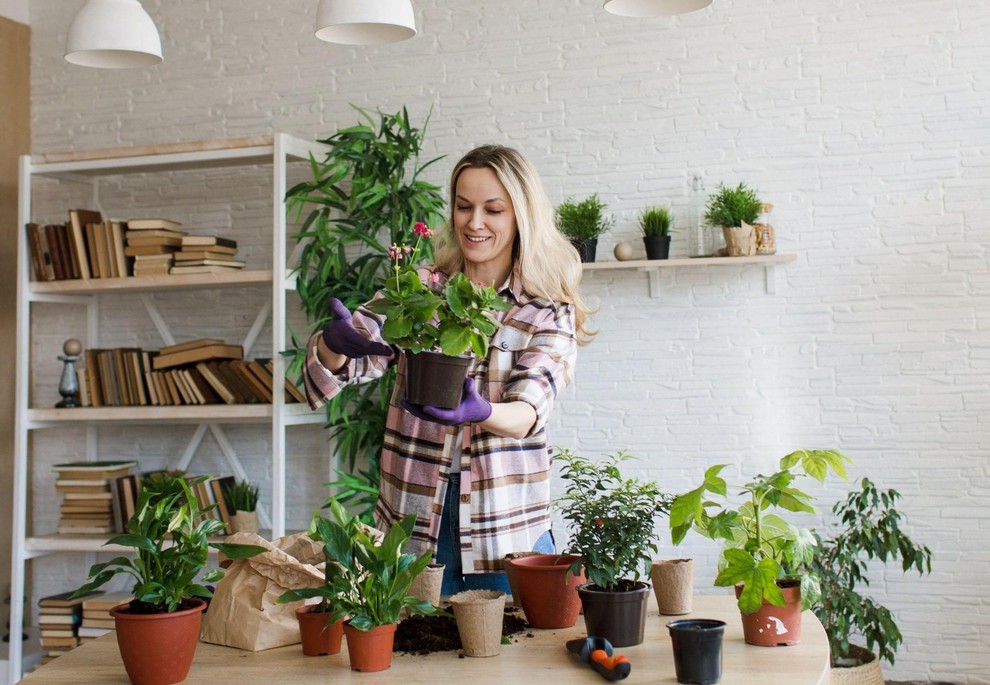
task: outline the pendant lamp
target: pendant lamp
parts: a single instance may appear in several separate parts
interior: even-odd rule
[[[702,9],[710,5],[713,0],[606,0],[604,5],[605,10],[613,14],[630,17],[644,18],[675,15],[687,13]]]
[[[320,0],[318,8],[315,34],[318,39],[328,42],[343,44],[371,45],[396,42],[412,38],[417,33],[411,0]]]
[[[160,38],[155,24],[137,0],[88,0],[75,17],[69,29],[64,57],[68,62],[82,66],[102,68],[131,68],[152,66],[163,60]]]

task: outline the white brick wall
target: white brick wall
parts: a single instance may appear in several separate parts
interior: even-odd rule
[[[643,457],[642,470],[674,492],[695,485],[707,464],[732,461],[751,474],[797,446],[837,446],[855,459],[854,473],[901,491],[909,532],[935,551],[935,574],[925,579],[877,570],[875,595],[895,611],[906,639],[889,676],[990,684],[988,473],[990,371],[990,220],[990,141],[987,136],[990,6],[979,0],[943,2],[912,0],[719,0],[703,12],[672,19],[632,20],[608,15],[592,0],[416,1],[419,37],[397,45],[365,48],[324,45],[312,37],[315,2],[299,0],[144,1],[162,33],[166,62],[152,69],[125,72],[88,70],[66,64],[61,56],[68,24],[82,0],[32,3],[33,149],[39,152],[288,131],[315,138],[356,121],[348,102],[392,112],[405,105],[420,122],[432,107],[429,151],[449,155],[434,172],[440,183],[459,153],[489,140],[519,146],[537,163],[555,200],[598,192],[619,220],[599,251],[607,259],[616,240],[636,239],[635,217],[645,204],[668,200],[680,218],[690,177],[701,172],[708,186],[745,180],[773,204],[780,251],[796,253],[777,296],[765,296],[757,267],[694,269],[662,273],[662,298],[649,299],[646,277],[636,271],[588,274],[584,292],[600,304],[597,341],[582,351],[576,382],[562,397],[553,425],[554,441],[592,455],[625,447]],[[117,212],[129,209],[128,198],[174,210],[202,222],[198,201],[215,193],[191,183],[177,190],[121,187]],[[37,349],[39,364],[52,361],[63,338],[82,324],[70,312],[55,306]],[[663,552],[699,558],[698,590],[710,591],[714,547],[694,538],[684,549]],[[46,561],[33,565],[40,588],[64,580],[74,567]],[[154,338],[150,325],[107,321],[110,339]],[[182,447],[177,435],[140,435],[140,447],[160,456]],[[299,526],[323,494],[317,488],[293,511]],[[296,466],[322,479],[328,466],[316,457]],[[67,446],[45,436],[46,458],[60,458]],[[822,490],[823,508],[846,492],[843,483]],[[249,316],[249,306],[226,301],[235,318]],[[35,372],[51,391],[55,366]],[[107,439],[129,445],[136,437],[123,430]],[[236,212],[255,212],[251,199],[236,199]],[[681,235],[671,248],[676,256],[687,252]],[[241,440],[264,442],[267,436],[247,431]],[[183,318],[182,298],[169,304]],[[206,324],[188,319],[190,333]]]

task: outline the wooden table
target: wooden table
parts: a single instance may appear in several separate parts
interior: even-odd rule
[[[255,653],[200,642],[186,683],[190,685],[216,685],[221,682],[248,685],[277,683],[296,685],[335,683],[430,685],[453,682],[475,685],[503,685],[507,683],[534,683],[541,685],[583,683],[602,685],[608,682],[565,649],[567,639],[585,636],[582,617],[573,628],[558,630],[534,630],[517,635],[513,644],[503,645],[500,656],[488,658],[458,658],[458,652],[435,653],[424,656],[396,654],[390,669],[377,673],[358,673],[350,670],[345,646],[340,654],[327,657],[303,657],[299,644]],[[723,649],[722,685],[827,685],[829,678],[829,650],[825,632],[812,612],[803,613],[802,643],[789,647],[764,648],[744,644],[741,623],[734,598],[726,595],[694,596],[694,612],[686,617],[721,619],[726,622]],[[126,685],[128,680],[118,653],[114,632],[67,653],[23,678],[24,685]],[[615,650],[630,659],[633,671],[623,683],[676,683],[671,645],[665,623],[678,617],[659,616],[652,600],[643,644]]]

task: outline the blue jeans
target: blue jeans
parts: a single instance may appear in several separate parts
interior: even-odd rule
[[[466,590],[498,590],[509,594],[509,585],[504,572],[464,574],[459,549],[459,494],[460,474],[451,474],[444,503],[439,535],[436,562],[445,565],[442,584],[441,595],[448,596]],[[552,531],[548,530],[541,535],[534,546],[533,551],[548,554],[555,554],[555,545]]]

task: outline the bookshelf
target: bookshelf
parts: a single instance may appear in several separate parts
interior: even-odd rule
[[[195,431],[175,468],[187,468],[207,433],[216,439],[236,478],[247,477],[223,427],[251,424],[270,427],[271,437],[270,467],[272,490],[267,512],[272,539],[286,534],[286,427],[325,422],[324,415],[298,403],[286,404],[284,396],[284,364],[277,352],[287,349],[287,299],[295,285],[289,277],[293,256],[288,254],[285,198],[288,164],[308,161],[310,155],[323,156],[322,145],[285,134],[277,133],[233,139],[21,156],[19,170],[18,221],[16,391],[11,596],[23,597],[30,562],[51,554],[115,551],[102,546],[108,536],[68,536],[33,530],[29,488],[32,475],[31,436],[35,431],[85,427],[86,459],[99,459],[99,428],[127,425],[195,425]],[[275,368],[272,404],[91,407],[54,410],[46,400],[32,401],[30,369],[32,365],[32,308],[39,303],[56,303],[84,307],[86,314],[86,340],[90,348],[100,347],[100,319],[115,315],[99,305],[105,295],[140,299],[165,345],[175,344],[174,338],[155,301],[156,292],[263,289],[270,292],[241,344],[249,351],[270,321],[270,344]],[[45,281],[32,281],[29,246],[24,227],[32,220],[32,181],[43,177],[91,186],[95,205],[99,205],[100,183],[135,174],[147,174],[149,188],[156,173],[190,170],[218,173],[238,167],[260,167],[270,172],[272,213],[270,227],[271,267],[218,273]],[[10,683],[21,679],[25,645],[14,639],[7,664]],[[25,606],[16,600],[11,604],[10,624],[13,635],[25,624]],[[140,216],[140,207],[113,208]]]

